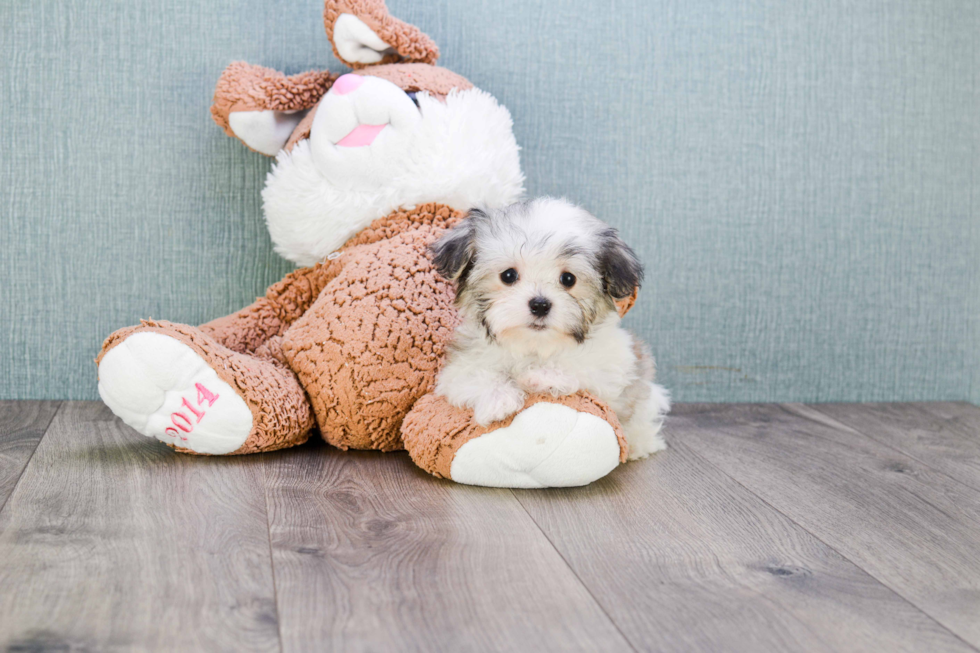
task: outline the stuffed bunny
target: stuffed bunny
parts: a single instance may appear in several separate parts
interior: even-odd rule
[[[454,407],[431,392],[457,321],[452,286],[434,271],[428,246],[474,206],[503,207],[523,194],[523,179],[509,111],[459,75],[434,65],[439,51],[427,35],[389,15],[383,0],[327,0],[323,18],[336,55],[356,71],[349,73],[309,72],[291,76],[239,62],[229,66],[218,81],[212,111],[214,121],[253,150],[277,158],[263,191],[265,217],[278,253],[303,266],[269,288],[264,297],[235,313],[198,326],[148,320],[110,335],[97,358],[100,396],[116,415],[137,431],[185,453],[221,455],[269,451],[302,444],[316,428],[327,442],[342,449],[407,450],[417,465],[431,474],[463,483],[505,487],[581,486],[605,475],[627,458],[626,445],[618,419],[605,404],[585,393],[560,398],[533,394],[519,413],[485,428],[474,423],[471,412]],[[635,300],[635,292],[619,305],[623,314]]]

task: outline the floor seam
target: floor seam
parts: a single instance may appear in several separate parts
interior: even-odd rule
[[[266,511],[267,538],[268,536],[270,569],[272,578],[274,600],[276,615],[277,632],[279,641],[279,647],[280,653],[284,652],[284,643],[282,633],[282,617],[278,597],[278,586],[275,567],[273,543],[271,532],[271,517],[268,496],[267,467],[265,463],[269,458],[265,457],[262,461],[262,483],[263,499]]]
[[[612,617],[605,607],[598,599],[587,584],[583,580],[547,534],[530,513],[515,493],[513,489],[509,489],[512,495],[525,513],[562,561],[573,576],[579,583],[600,610],[607,618],[612,626],[621,636],[627,645],[634,653],[638,653],[638,650]]]
[[[68,402],[64,401],[59,401],[48,423],[44,425],[44,430],[21,469],[14,484],[9,493],[0,506],[0,515],[4,511],[10,499],[16,491],[25,471],[32,460],[40,444],[49,431],[51,425],[62,409]]]
[[[704,463],[726,477],[774,511],[783,517],[848,562],[886,589],[905,603],[932,621],[940,628],[973,650],[980,651],[978,647],[967,641],[956,632],[952,630],[924,609],[913,602],[877,576],[827,542],[816,534],[776,507],[763,497],[751,489],[706,458],[685,443],[685,448],[693,455]]]

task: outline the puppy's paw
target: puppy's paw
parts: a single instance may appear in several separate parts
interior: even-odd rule
[[[521,386],[530,392],[549,393],[555,396],[564,396],[573,394],[580,389],[578,379],[560,370],[540,368],[533,368],[522,374],[518,380]]]
[[[482,426],[486,426],[492,423],[506,418],[515,413],[524,406],[525,394],[521,389],[511,384],[501,384],[490,388],[476,400],[473,406],[475,421]]]

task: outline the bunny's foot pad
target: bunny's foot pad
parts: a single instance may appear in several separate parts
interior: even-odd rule
[[[99,365],[99,392],[102,399],[117,416],[142,435],[155,438],[167,444],[202,454],[226,454],[240,449],[252,430],[253,416],[247,404],[230,385],[221,379],[208,363],[190,347],[176,339],[160,333],[143,331],[133,334],[104,354]]]
[[[537,403],[519,413],[509,426],[497,429],[463,444],[456,453],[450,472],[452,480],[465,484],[498,487],[521,488],[565,487],[586,485],[606,475],[619,464],[620,446],[613,428],[609,423],[594,415],[577,411],[561,404]]]

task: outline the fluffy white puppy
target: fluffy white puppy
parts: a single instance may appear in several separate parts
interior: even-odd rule
[[[654,362],[642,343],[621,327],[615,301],[630,295],[642,280],[643,270],[633,251],[620,239],[616,231],[584,210],[563,200],[542,198],[495,210],[473,209],[467,218],[431,246],[437,271],[456,283],[456,303],[462,319],[444,367],[437,380],[436,391],[455,406],[473,409],[476,421],[484,425],[505,418],[521,409],[529,392],[548,392],[558,397],[585,390],[610,405],[622,423],[629,446],[629,459],[641,458],[666,447],[659,432],[670,404],[667,390],[654,383]]]

